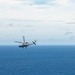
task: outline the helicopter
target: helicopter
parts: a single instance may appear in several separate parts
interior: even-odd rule
[[[21,43],[22,44],[18,46],[21,48],[27,48],[29,46],[34,44],[35,46],[36,44],[36,40],[31,42],[32,43],[29,43],[25,41],[25,37],[23,35],[23,42],[18,41],[14,41],[17,43]]]

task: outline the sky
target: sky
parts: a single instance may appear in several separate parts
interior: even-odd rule
[[[15,45],[17,44],[13,41],[22,41],[22,36],[25,36],[26,41],[31,42],[34,40],[37,40],[37,44],[40,45],[75,45],[75,0],[0,0],[0,45]]]

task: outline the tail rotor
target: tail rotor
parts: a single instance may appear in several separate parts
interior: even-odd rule
[[[32,41],[35,46],[36,44],[36,40],[34,41]]]

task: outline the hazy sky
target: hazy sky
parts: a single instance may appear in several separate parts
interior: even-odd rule
[[[0,0],[0,45],[11,44],[15,44],[14,42],[15,40],[19,41],[23,40],[22,39],[23,34],[26,38],[26,40],[31,42],[32,41],[36,39],[37,41],[38,46],[39,44],[46,45],[44,44],[53,45],[73,45],[71,44],[75,45],[75,0]]]

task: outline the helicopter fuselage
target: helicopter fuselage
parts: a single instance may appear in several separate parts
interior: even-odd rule
[[[26,45],[20,45],[18,46],[23,48],[25,47],[26,48],[29,46],[25,44]]]

